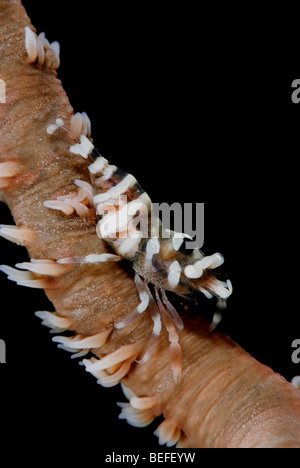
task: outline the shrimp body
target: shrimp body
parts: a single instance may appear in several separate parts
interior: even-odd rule
[[[188,296],[196,290],[216,297],[220,300],[226,300],[231,292],[231,285],[222,282],[218,282],[212,274],[211,270],[222,264],[224,260],[222,255],[218,253],[210,256],[204,256],[200,249],[186,249],[185,244],[185,239],[191,239],[187,234],[174,232],[164,228],[160,220],[151,211],[151,200],[133,176],[109,164],[105,158],[100,157],[89,167],[94,194],[93,199],[99,221],[97,227],[97,234],[108,243],[119,256],[131,261],[134,269],[146,282],[151,283],[159,288],[170,291],[182,296]]]
[[[178,233],[165,229],[159,219],[154,216],[151,207],[151,200],[133,176],[110,164],[104,157],[99,156],[89,168],[93,190],[93,201],[99,221],[97,225],[97,234],[111,246],[119,260],[125,259],[130,261],[135,272],[135,282],[140,296],[141,302],[135,311],[123,321],[116,324],[116,328],[122,328],[126,326],[146,310],[150,311],[154,325],[151,339],[148,347],[141,362],[147,361],[155,350],[163,323],[169,334],[171,357],[171,364],[176,383],[180,381],[182,370],[182,359],[178,331],[183,328],[183,321],[167,297],[166,291],[170,291],[187,298],[195,291],[200,291],[208,297],[217,297],[219,305],[223,307],[232,290],[230,282],[225,283],[217,280],[211,270],[224,263],[222,255],[217,253],[207,257],[198,249],[185,249],[185,239],[190,237],[183,233]]]
[[[97,235],[111,247],[114,253],[92,253],[86,256],[63,258],[56,262],[61,264],[76,263],[91,263],[126,260],[130,262],[135,273],[135,282],[141,302],[135,310],[122,320],[115,324],[115,328],[120,329],[125,327],[147,310],[151,315],[153,322],[153,328],[148,347],[139,362],[147,362],[155,351],[163,324],[168,333],[170,343],[171,365],[175,381],[180,382],[182,375],[182,354],[179,342],[179,332],[184,326],[182,319],[167,297],[167,292],[170,291],[182,297],[191,298],[194,292],[200,291],[208,298],[217,297],[217,307],[223,309],[226,305],[226,300],[233,290],[230,281],[224,282],[218,280],[213,274],[212,270],[222,264],[224,260],[222,254],[216,253],[206,257],[200,249],[187,249],[184,242],[190,238],[187,234],[175,232],[165,228],[159,218],[153,213],[151,200],[133,176],[111,164],[103,156],[99,156],[89,166],[91,184],[76,179],[75,184],[80,187],[78,194],[64,195],[44,203],[47,207],[61,210],[68,215],[75,211],[80,216],[85,216],[88,208],[85,203],[89,202],[94,206],[98,220],[96,229]],[[77,143],[69,148],[71,152],[89,159],[94,147],[88,133],[79,135],[74,132],[74,124],[78,119],[77,113],[71,123],[71,134]],[[56,123],[46,130],[51,134],[58,128],[64,128],[61,120],[57,118]],[[213,320],[213,325],[217,322]]]

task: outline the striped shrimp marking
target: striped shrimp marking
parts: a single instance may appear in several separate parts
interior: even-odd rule
[[[130,261],[135,272],[135,284],[141,301],[136,310],[114,325],[116,329],[124,328],[146,311],[150,313],[153,323],[152,334],[147,347],[139,363],[146,363],[155,352],[163,325],[167,331],[170,344],[170,362],[175,382],[178,384],[182,378],[182,352],[178,336],[184,325],[182,319],[167,297],[167,292],[170,291],[182,297],[189,298],[194,291],[199,291],[209,298],[216,297],[219,310],[226,308],[226,301],[232,292],[232,286],[230,281],[225,282],[218,280],[211,271],[223,263],[223,257],[219,252],[206,257],[199,249],[186,249],[184,240],[189,235],[164,229],[160,220],[153,217],[151,200],[133,176],[111,164],[102,156],[98,156],[89,166],[91,184],[74,181],[80,188],[79,195],[63,196],[56,200],[47,201],[43,204],[49,208],[62,210],[68,216],[75,211],[80,216],[86,216],[86,204],[80,207],[84,199],[94,206],[98,219],[96,234],[111,246],[115,254],[98,254],[94,252],[86,256],[63,258],[57,261],[58,264],[91,263],[126,260]],[[63,121],[59,118],[46,129],[50,136],[60,127],[71,134],[76,143],[69,148],[70,152],[86,159],[91,157],[94,147],[90,139],[91,127],[87,115],[77,113],[71,118],[70,130],[65,129]],[[212,324],[212,329],[220,319],[220,312],[216,312]],[[84,134],[79,133],[85,128]]]

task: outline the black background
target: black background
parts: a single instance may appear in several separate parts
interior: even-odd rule
[[[51,8],[42,2],[23,1],[28,13],[38,32],[44,31],[49,41],[58,40],[61,45],[61,64],[58,73],[75,111],[86,111],[91,120],[94,144],[103,156],[126,171],[133,174],[155,202],[205,202],[205,239],[203,249],[207,255],[220,250],[226,259],[221,269],[231,280],[234,288],[221,328],[255,357],[289,380],[300,371],[300,365],[291,363],[292,341],[300,336],[299,329],[297,219],[298,167],[300,107],[291,102],[291,82],[300,76],[300,62],[286,57],[285,51],[267,34],[262,40],[254,41],[258,25],[247,28],[243,22],[233,30],[224,26],[220,30],[212,17],[197,14],[187,7],[171,7],[163,11],[158,7],[98,2],[83,2],[78,9],[75,3],[52,1]],[[67,445],[80,436],[90,445],[114,449],[133,447],[158,449],[157,440],[152,434],[159,421],[144,429],[136,429],[117,419],[119,412],[115,402],[125,400],[119,387],[106,390],[96,384],[96,380],[52,342],[48,331],[32,313],[37,310],[54,310],[42,291],[17,286],[0,276],[1,293],[0,336],[7,345],[7,363],[0,366],[1,390],[10,412],[7,428],[14,434],[28,435],[41,442],[52,435],[53,422]],[[27,259],[26,250],[0,238],[1,263],[12,265]],[[7,207],[2,205],[0,222],[4,224],[13,223]],[[207,19],[212,28],[203,31]]]

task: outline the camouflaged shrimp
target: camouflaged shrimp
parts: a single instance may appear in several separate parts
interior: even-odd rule
[[[89,167],[91,184],[81,181],[74,181],[81,188],[78,197],[60,196],[56,200],[43,203],[49,208],[59,209],[69,214],[75,210],[79,216],[86,206],[79,202],[86,198],[91,199],[98,217],[97,234],[111,246],[115,254],[106,253],[102,254],[93,253],[87,256],[63,258],[56,262],[60,264],[79,263],[95,263],[99,262],[129,260],[135,272],[135,282],[141,302],[137,308],[124,320],[114,325],[118,329],[124,328],[146,310],[150,312],[153,322],[153,329],[151,339],[142,359],[138,362],[143,363],[149,360],[156,348],[163,323],[168,333],[170,344],[171,365],[175,381],[180,382],[182,374],[182,356],[178,332],[184,326],[181,318],[167,297],[166,291],[171,291],[179,296],[188,297],[195,291],[200,291],[208,298],[215,296],[218,300],[217,305],[223,309],[232,290],[230,281],[224,282],[217,280],[211,270],[224,263],[223,257],[219,252],[207,257],[198,249],[185,249],[185,238],[189,238],[187,234],[174,232],[164,228],[160,220],[152,214],[151,201],[133,176],[110,164],[103,156],[99,156]],[[71,135],[76,138],[77,143],[69,148],[71,152],[86,158],[93,152],[94,147],[90,139],[90,123],[86,114],[76,113],[71,120]],[[57,119],[55,124],[50,125],[47,130],[50,135],[60,127],[66,130],[61,119]]]

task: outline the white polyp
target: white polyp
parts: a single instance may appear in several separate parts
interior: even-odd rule
[[[35,33],[27,26],[25,28],[25,46],[28,56],[28,62],[31,63],[35,62],[38,56],[37,38]]]
[[[79,155],[85,158],[86,159],[88,158],[89,154],[91,154],[94,148],[94,146],[88,138],[84,135],[80,135],[80,143],[78,143],[72,146],[70,146],[70,152],[74,154]]]
[[[8,279],[14,281],[19,285],[21,285],[33,288],[46,289],[50,287],[55,287],[55,285],[50,283],[48,279],[36,279],[33,273],[29,271],[21,271],[6,265],[1,265],[0,270],[8,275]]]
[[[166,444],[167,447],[170,447],[175,445],[180,439],[181,435],[181,431],[179,427],[175,430],[174,435],[170,437],[170,438]]]
[[[146,256],[147,260],[152,261],[152,259],[153,255],[159,253],[160,247],[160,243],[158,237],[153,237],[147,242],[146,251]]]
[[[95,357],[91,357],[90,359],[86,359],[82,360],[79,364],[85,367],[87,371],[87,366],[92,366],[90,365],[94,364],[98,362],[98,359]],[[106,371],[104,370],[98,370],[100,371],[91,372],[91,374],[98,378],[101,376],[103,376],[107,375]]]
[[[48,260],[44,261],[43,260],[39,262],[38,263],[33,261],[29,262],[18,263],[17,262],[16,267],[23,270],[31,271],[31,272],[43,275],[52,276],[59,276],[64,273],[65,270],[63,266],[57,264],[56,262],[52,261],[49,262]]]
[[[71,133],[78,139],[79,135],[83,135],[90,139],[91,135],[91,122],[86,112],[76,112],[71,118]]]
[[[71,320],[65,317],[62,317],[58,315],[54,312],[42,311],[36,311],[35,314],[38,318],[42,319],[42,325],[47,326],[47,327],[52,329],[52,331],[57,332],[62,332],[70,328],[71,324],[72,324]]]
[[[300,376],[296,376],[292,379],[291,384],[298,389],[300,389]]]
[[[72,201],[76,203],[81,203],[87,199],[88,200],[90,195],[88,191],[85,188],[79,187],[79,190],[76,192],[72,192],[66,195],[60,196],[57,197],[57,200],[62,200],[66,202],[67,203],[70,201]]]
[[[86,136],[87,136],[88,129],[87,126],[87,122],[83,115],[83,114],[82,112],[82,116],[83,118],[82,123],[81,134],[82,134]]]
[[[118,402],[117,405],[122,408],[118,419],[124,419],[131,425],[135,427],[144,427],[150,424],[154,420],[155,416],[151,410],[139,410],[134,408],[128,403],[122,403]]]
[[[17,284],[22,286],[31,287],[29,288],[46,289],[50,287],[50,286],[49,282],[47,280],[39,279],[32,279],[30,280],[21,280],[17,281]],[[11,279],[9,276],[8,279]]]
[[[99,377],[97,383],[105,387],[111,387],[116,385],[119,384],[122,378],[126,376],[129,371],[132,363],[132,359],[125,360],[122,364],[116,371],[111,374],[107,373],[107,375]]]
[[[87,195],[91,196],[91,202],[93,201],[92,198],[92,192],[93,190],[92,185],[85,181],[84,180],[76,179],[74,183],[78,186],[84,189],[87,193]]]
[[[77,199],[75,200],[80,201],[78,196],[79,194],[79,193],[74,191],[64,195],[57,196],[56,199],[56,200],[60,201],[67,202],[70,200],[72,200]],[[85,197],[81,198],[84,199],[84,198]]]
[[[51,48],[50,44],[46,37],[45,38],[45,34],[46,33],[42,32],[38,35],[38,38],[42,41],[43,45],[46,50]]]
[[[105,158],[101,156],[97,158],[94,163],[93,163],[88,167],[89,171],[93,174],[101,173],[103,170],[103,169],[108,163],[107,159],[105,159]]]
[[[154,435],[155,435],[159,437],[159,444],[162,445],[166,443],[171,440],[174,434],[178,429],[178,424],[174,421],[170,419],[167,419],[161,423],[158,427],[154,433]],[[178,440],[173,443],[175,444],[179,439],[178,437]]]
[[[96,362],[91,364],[88,362],[90,361],[84,362],[87,371],[92,373],[99,370],[104,370],[113,366],[117,364],[121,363],[137,354],[137,343],[133,343],[131,344],[125,345],[111,353],[100,359]]]
[[[23,228],[15,226],[5,225],[0,225],[0,236],[19,245],[23,245],[26,241],[32,241],[35,235],[34,231],[31,229],[27,228]]]
[[[10,279],[16,282],[20,280],[30,280],[34,278],[33,274],[29,272],[21,271],[7,265],[0,265],[0,271],[1,271],[7,275],[8,275],[8,279]]]
[[[168,278],[169,285],[173,288],[177,287],[179,283],[181,274],[181,267],[178,261],[176,260],[170,265],[169,269]]]
[[[86,135],[89,139],[91,136],[91,122],[86,112],[82,112],[82,115],[83,121],[85,124],[86,131]]]
[[[151,409],[157,406],[158,404],[157,400],[153,396],[149,397],[137,397],[136,395],[132,395],[130,399],[130,403],[133,408],[141,410],[146,410]]]
[[[71,215],[74,211],[74,207],[73,207],[62,201],[56,200],[48,200],[43,203],[44,206],[48,208],[57,210],[61,211],[65,214],[67,215]]]
[[[71,119],[71,133],[76,137],[80,137],[78,136],[82,133],[81,132],[83,121],[82,113],[78,112],[72,116]]]
[[[155,417],[152,409],[158,405],[157,400],[153,397],[137,397],[132,390],[128,388],[121,382],[121,387],[125,396],[131,403],[124,403],[118,402],[117,405],[121,408],[121,412],[118,419],[126,419],[128,423],[136,427],[144,427],[148,425],[153,421]]]
[[[111,332],[111,329],[107,329],[97,334],[89,336],[83,336],[77,335],[73,337],[69,337],[57,336],[52,339],[52,341],[66,345],[68,348],[76,350],[87,349],[92,349],[99,348],[104,345],[108,336]]]
[[[118,419],[125,419],[131,425],[137,427],[144,427],[150,424],[154,420],[155,416],[151,410],[141,410],[133,408],[129,403],[122,403],[118,402],[117,405],[122,409]]]
[[[83,204],[78,200],[74,199],[66,199],[65,202],[68,205],[74,208],[77,214],[81,217],[83,217],[87,215],[88,213],[88,207]]]
[[[39,36],[37,39],[37,40],[38,60],[38,64],[42,66],[44,64],[45,58],[45,53],[44,46],[42,41]]]
[[[78,192],[72,192],[68,194],[64,195],[58,196],[56,200],[49,200],[44,202],[44,206],[54,209],[58,209],[68,215],[72,214],[75,210],[78,215],[82,217],[88,215],[88,205],[93,205],[92,190],[92,186],[88,183],[84,181],[80,180],[76,180],[75,183],[79,188]]]
[[[13,177],[20,173],[20,165],[18,162],[14,161],[6,161],[8,162],[4,162],[0,163],[0,177],[3,178],[9,177]]]
[[[54,69],[58,68],[58,65],[55,54],[51,47],[50,48],[45,50],[45,59],[44,66],[49,69]]]
[[[54,342],[59,343],[60,347],[69,351],[79,351],[79,348],[74,345],[75,344],[71,342],[75,341],[76,342],[73,337],[60,336],[56,336],[52,338],[53,343]]]
[[[58,65],[59,65],[60,59],[60,45],[58,41],[53,41],[50,45],[52,49],[54,52]]]
[[[59,349],[62,349],[71,353],[73,353],[71,357],[71,359],[77,358],[78,357],[85,356],[89,351],[89,349],[83,349],[83,350],[79,348],[73,348],[69,347],[68,342],[66,339],[66,344],[59,343],[58,346]],[[54,340],[55,336],[53,339]]]
[[[136,427],[145,427],[151,424],[155,417],[152,413],[152,412],[148,410],[143,411],[139,411],[135,414],[127,412],[123,410],[122,410],[119,416],[119,419],[125,419],[129,425]]]
[[[60,45],[58,41],[55,41],[50,44],[46,37],[44,31],[38,35],[37,41],[38,47],[38,63],[48,68],[57,69],[60,64]]]
[[[129,359],[118,365],[113,368],[111,367],[106,370],[93,370],[89,371],[92,375],[98,379],[97,383],[105,387],[111,387],[117,385],[121,380],[129,371],[132,363],[132,359]],[[90,360],[86,359],[82,361],[83,365],[87,366],[87,363],[93,364],[97,363],[97,359],[92,357]]]

